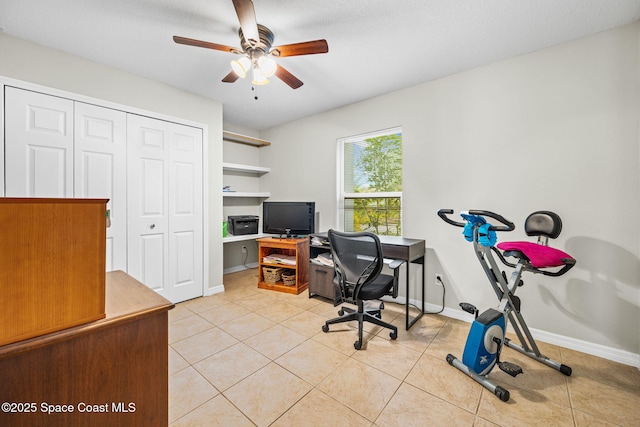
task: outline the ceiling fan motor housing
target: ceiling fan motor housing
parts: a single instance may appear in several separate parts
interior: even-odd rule
[[[268,54],[270,50],[274,40],[274,36],[271,30],[266,27],[262,25],[258,24],[258,31],[260,40],[256,41],[250,39],[248,42],[245,38],[241,27],[238,32],[240,37],[242,49],[248,54],[253,57],[253,54],[258,53],[257,57],[263,54]],[[256,51],[262,51],[260,52],[254,52]]]

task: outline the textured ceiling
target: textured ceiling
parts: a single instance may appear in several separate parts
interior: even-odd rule
[[[277,61],[305,83],[300,89],[293,90],[275,77],[254,92],[249,81],[240,80],[232,84],[220,82],[230,70],[229,61],[238,57],[230,53],[175,44],[171,36],[177,35],[238,47],[238,20],[231,0],[0,0],[0,25],[5,33],[165,83],[222,102],[225,122],[259,130],[504,59],[527,53],[629,23],[640,19],[640,0],[254,0],[257,22],[271,28],[275,35],[274,46],[324,38],[330,46],[327,54],[281,58]]]

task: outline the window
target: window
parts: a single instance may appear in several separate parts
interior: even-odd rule
[[[402,132],[399,127],[378,132],[338,139],[338,195],[338,223],[343,231],[370,231],[376,234],[398,236],[402,236],[401,219],[402,193]]]

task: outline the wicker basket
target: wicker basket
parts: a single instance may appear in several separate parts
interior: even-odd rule
[[[280,281],[281,281],[283,268],[275,267],[267,267],[263,266],[262,268],[263,270],[264,282],[268,284],[275,284]]]
[[[282,276],[283,284],[286,286],[294,286],[296,282],[296,277],[295,273],[283,273]]]

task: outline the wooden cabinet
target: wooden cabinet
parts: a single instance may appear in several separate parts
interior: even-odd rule
[[[7,426],[142,426],[168,426],[168,310],[174,306],[167,300],[121,271],[106,273],[106,318],[94,322],[0,347],[0,370],[2,377],[0,384],[0,402],[16,402],[15,413],[9,405],[0,412],[0,425]]]
[[[258,238],[259,276],[258,287],[263,289],[267,289],[294,294],[298,294],[307,289],[309,280],[309,242],[308,238]],[[292,285],[288,286],[281,280],[275,283],[265,283],[264,268],[282,268],[285,273],[295,274],[295,281]],[[294,261],[291,264],[282,262],[273,261],[269,258],[277,259],[280,254],[289,257]]]
[[[332,267],[310,263],[309,295],[309,297],[316,296],[321,296],[333,301],[335,298],[335,294],[336,290],[333,283],[334,273],[334,268]]]
[[[105,316],[105,271],[106,199],[51,199],[29,198],[0,198],[0,286],[0,299],[4,303],[0,315],[0,346],[100,319]]]

